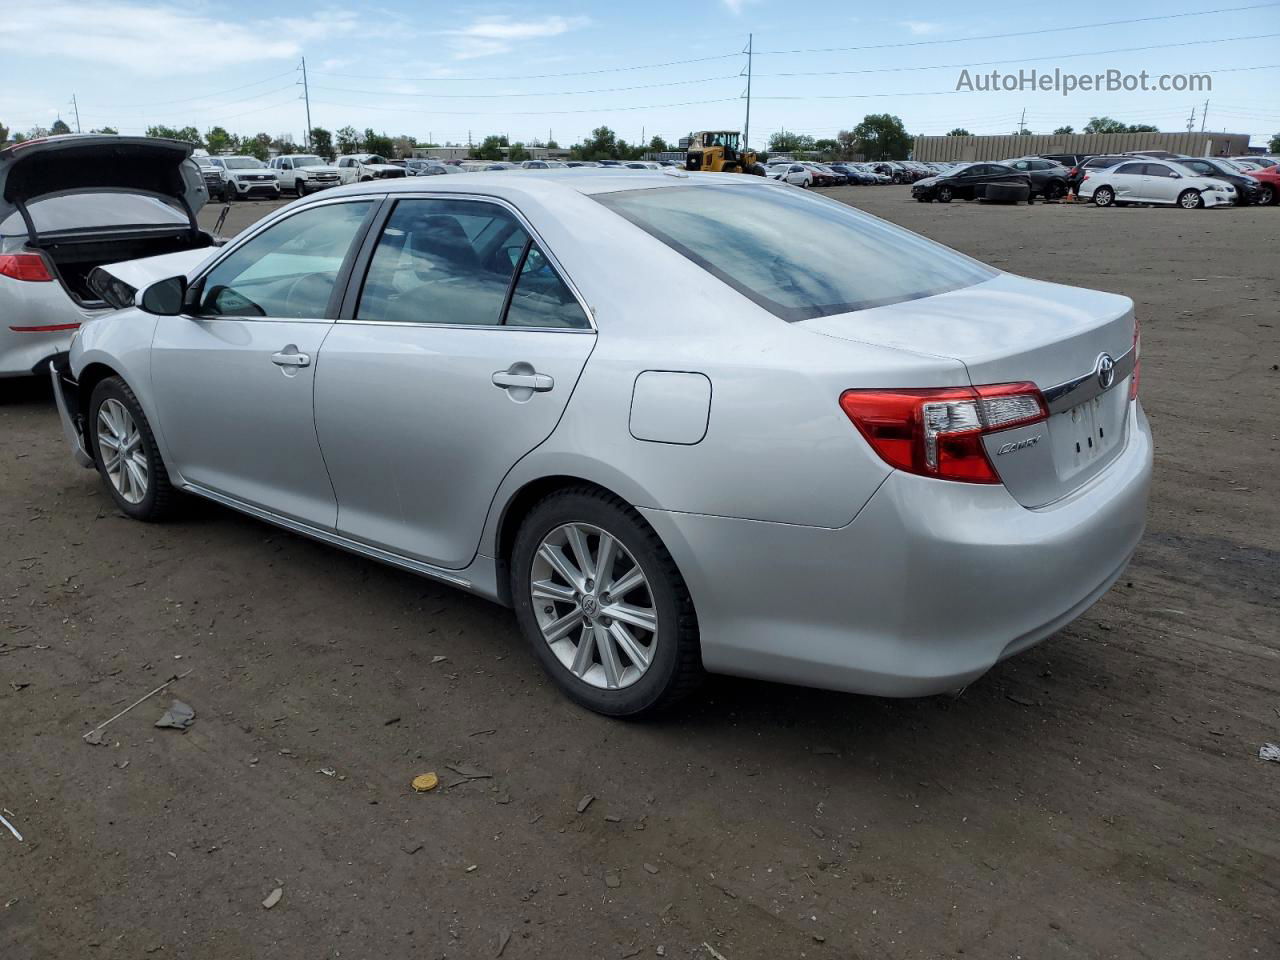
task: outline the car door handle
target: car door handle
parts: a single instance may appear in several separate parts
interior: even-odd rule
[[[308,354],[294,351],[290,351],[287,347],[285,351],[275,353],[271,356],[271,360],[275,365],[283,367],[302,367],[309,366],[311,362],[311,358]]]
[[[508,371],[496,371],[492,376],[492,384],[504,389],[517,388],[525,388],[537,392],[546,392],[552,390],[555,382],[551,376],[539,373],[515,373]]]

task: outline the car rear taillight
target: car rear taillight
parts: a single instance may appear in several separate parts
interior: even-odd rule
[[[1134,363],[1130,381],[1129,400],[1136,400],[1138,395],[1140,375],[1140,326],[1138,320],[1135,316],[1133,345]]]
[[[16,280],[34,282],[48,282],[54,280],[42,255],[32,253],[0,254],[0,276],[6,276]]]
[[[1047,420],[1048,408],[1038,388],[1031,382],[931,389],[845,390],[839,401],[843,410],[879,456],[895,468],[928,477],[966,482],[996,484],[1001,482],[984,448],[982,437],[993,432]]]

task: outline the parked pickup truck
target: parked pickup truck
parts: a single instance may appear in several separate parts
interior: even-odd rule
[[[277,156],[270,161],[269,166],[277,172],[283,189],[292,190],[296,196],[301,197],[324,188],[338,185],[341,181],[339,170],[316,155],[293,154]]]
[[[342,155],[337,159],[336,166],[343,184],[377,179],[401,177],[406,176],[406,168],[389,163],[380,156],[371,154]]]

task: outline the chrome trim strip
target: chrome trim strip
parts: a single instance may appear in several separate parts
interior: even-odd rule
[[[1133,348],[1114,360],[1113,379],[1109,386],[1103,387],[1098,376],[1100,362],[1095,362],[1094,370],[1070,380],[1042,390],[1042,394],[1047,405],[1050,415],[1062,412],[1101,395],[1121,383],[1126,382],[1133,372],[1136,360],[1135,352]],[[1101,361],[1102,355],[1097,360]]]
[[[341,535],[263,509],[189,481],[183,484],[184,490],[269,523],[363,556],[469,590],[474,589],[472,582],[444,569],[357,541]]]
[[[425,329],[477,330],[542,332],[587,335],[597,335],[595,328],[578,328],[512,325],[500,324],[473,324],[367,320],[351,319],[332,321],[344,325],[360,325],[386,327],[405,327]]]

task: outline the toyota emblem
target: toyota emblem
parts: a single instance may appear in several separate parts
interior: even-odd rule
[[[1115,376],[1115,362],[1109,354],[1103,353],[1098,359],[1096,372],[1098,383],[1103,390],[1109,389],[1114,382]]]

